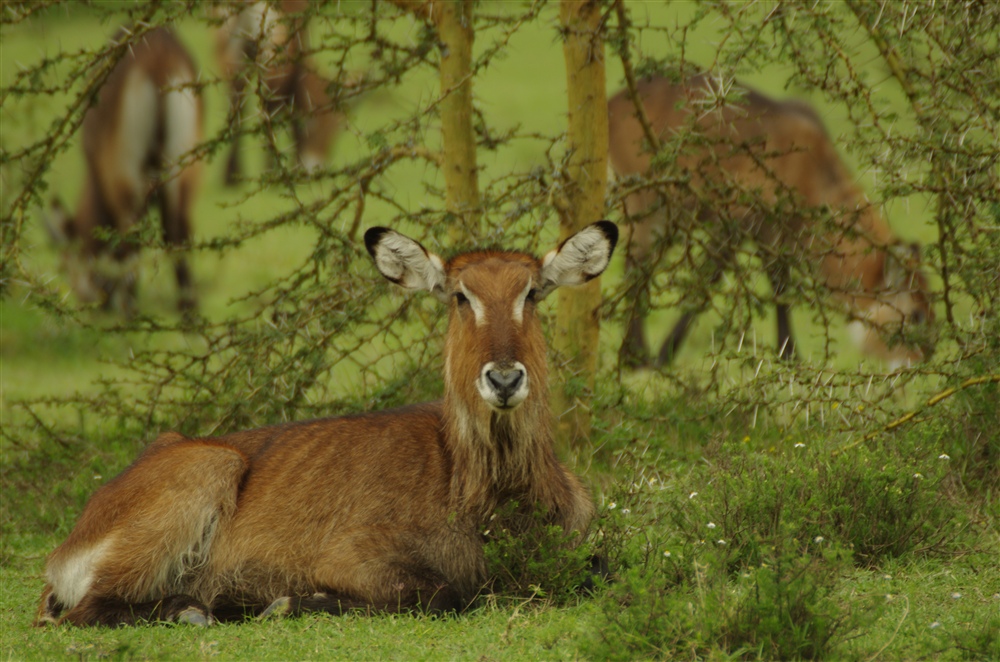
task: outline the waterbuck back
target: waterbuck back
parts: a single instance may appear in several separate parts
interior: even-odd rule
[[[778,346],[783,359],[796,355],[784,295],[793,263],[818,265],[817,275],[858,324],[861,349],[896,366],[921,360],[931,349],[926,327],[934,318],[927,292],[927,281],[918,269],[919,247],[902,245],[841,160],[817,113],[800,101],[776,101],[745,87],[736,102],[727,101],[720,82],[702,74],[677,83],[659,76],[639,82],[636,93],[656,137],[669,147],[668,166],[672,181],[686,181],[680,185],[639,185],[624,201],[632,229],[626,261],[628,271],[649,274],[655,266],[649,251],[658,239],[676,237],[680,228],[672,226],[666,208],[690,210],[712,237],[708,251],[717,261],[707,285],[717,282],[742,240],[752,239],[774,290],[778,309]],[[610,165],[619,177],[652,175],[652,153],[633,100],[626,89],[609,100]],[[623,363],[644,364],[648,353],[643,328],[649,285],[639,286],[622,350]],[[657,363],[667,364],[675,354],[696,314],[708,304],[703,292],[700,301],[691,303],[661,348]],[[900,341],[904,325],[907,332],[925,330],[923,343]]]
[[[170,246],[178,288],[179,306],[185,312],[195,307],[193,286],[184,253],[191,236],[191,211],[199,177],[199,165],[192,152],[201,140],[203,117],[202,103],[195,86],[198,75],[193,59],[169,28],[155,28],[131,43],[98,92],[96,103],[86,113],[81,130],[85,163],[85,182],[74,215],[65,214],[62,204],[55,201],[48,223],[50,234],[63,249],[63,261],[75,293],[83,302],[99,302],[129,314],[134,306],[137,238],[129,235],[153,198],[158,202],[164,242]],[[123,29],[115,36],[115,43],[125,43],[131,33]]]
[[[366,232],[365,243],[382,275],[403,288],[429,291],[450,308],[444,355],[445,392],[443,401],[354,416],[314,420],[201,439],[170,433],[159,436],[136,461],[92,496],[71,535],[49,556],[37,623],[126,624],[155,619],[202,623],[254,615],[319,610],[337,613],[356,608],[380,611],[460,609],[468,605],[486,578],[482,529],[497,508],[511,502],[539,509],[568,533],[582,534],[594,511],[585,487],[554,455],[547,388],[546,350],[536,305],[558,286],[583,283],[605,270],[617,240],[617,227],[604,220],[579,232],[540,260],[520,252],[483,251],[461,254],[446,262],[410,238],[381,227]]]

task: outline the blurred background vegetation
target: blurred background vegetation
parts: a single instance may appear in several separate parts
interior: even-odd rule
[[[311,173],[298,168],[290,135],[264,114],[251,70],[248,121],[234,125],[215,48],[221,6],[195,2],[4,2],[0,19],[0,196],[3,262],[0,284],[0,417],[2,623],[6,656],[19,649],[43,657],[77,644],[28,632],[45,554],[68,532],[91,490],[124,467],[145,443],[168,428],[198,435],[437,398],[440,393],[441,311],[426,298],[399,296],[374,274],[359,233],[373,224],[400,228],[442,255],[472,245],[497,244],[542,252],[557,241],[557,203],[566,170],[566,76],[556,4],[543,2],[475,2],[474,105],[482,217],[458,240],[445,205],[443,175],[427,153],[440,149],[439,43],[424,22],[384,1],[309,3],[310,59],[346,119],[324,166]],[[482,644],[489,655],[755,658],[998,657],[1000,430],[1000,69],[1000,8],[994,4],[624,2],[632,28],[622,38],[612,3],[604,4],[608,95],[624,87],[620,54],[628,51],[639,74],[692,68],[749,85],[773,97],[804,99],[816,109],[843,158],[901,238],[920,241],[935,300],[938,346],[931,361],[895,372],[864,358],[850,342],[843,317],[809,286],[797,290],[793,303],[800,362],[777,361],[767,280],[747,256],[748,289],[729,277],[707,294],[713,302],[672,367],[626,372],[616,365],[626,307],[621,251],[604,279],[599,368],[594,393],[579,401],[594,413],[592,440],[569,458],[592,486],[603,513],[591,543],[609,555],[619,580],[588,606],[568,591],[566,575],[502,538],[494,562],[522,565],[472,624],[504,632],[524,604],[572,608],[589,632],[552,640],[544,626],[530,626],[524,650],[502,637]],[[137,315],[130,319],[76,302],[41,222],[53,194],[73,207],[83,185],[84,167],[77,131],[100,56],[119,25],[171,25],[195,58],[206,111],[202,179],[193,214],[192,264],[200,315],[188,320],[178,315],[171,263],[154,230],[141,254]],[[680,295],[700,286],[691,273],[661,271],[654,280],[650,335],[657,344],[673,324]],[[144,658],[166,644],[138,635],[81,635],[87,657],[122,652]],[[223,186],[226,150],[241,131],[246,169],[236,187]],[[187,635],[166,649],[176,656],[205,656],[203,643]],[[620,189],[609,188],[607,217],[622,223]],[[224,637],[218,650],[237,657],[244,646]],[[561,560],[549,541],[534,550]],[[478,651],[445,647],[455,657]],[[139,226],[156,227],[152,213]]]

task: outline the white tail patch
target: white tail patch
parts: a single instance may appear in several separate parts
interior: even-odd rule
[[[159,92],[153,80],[138,67],[129,68],[122,94],[116,139],[109,145],[103,145],[104,150],[111,146],[118,149],[118,158],[106,152],[96,156],[103,161],[112,158],[106,162],[115,164],[118,168],[110,166],[99,170],[104,195],[113,202],[116,198],[116,191],[122,186],[120,181],[108,181],[112,177],[120,177],[128,183],[126,189],[131,193],[130,208],[120,208],[120,213],[131,216],[136,213],[143,200],[147,187],[145,170],[151,144],[155,144],[160,110],[158,106]]]
[[[68,608],[72,608],[86,595],[93,583],[97,569],[103,560],[112,542],[112,537],[108,536],[98,543],[79,552],[65,559],[49,563],[46,572],[46,579],[51,586],[53,594],[60,603]]]
[[[163,96],[164,130],[163,160],[167,177],[174,177],[181,170],[181,161],[186,155],[191,158],[190,152],[198,145],[200,134],[200,102],[191,85],[195,81],[187,75],[172,78],[168,83],[168,91]]]

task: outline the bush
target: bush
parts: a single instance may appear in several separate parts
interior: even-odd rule
[[[800,554],[820,556],[831,543],[851,551],[855,564],[867,567],[912,553],[927,554],[944,553],[960,533],[964,519],[946,499],[942,484],[948,466],[926,457],[910,459],[876,457],[864,449],[832,458],[801,448],[801,458],[791,454],[764,454],[741,449],[724,450],[711,467],[686,480],[682,486],[664,493],[663,520],[680,547],[712,543],[726,546],[726,561],[731,573],[758,566],[776,549],[790,547]]]
[[[585,655],[598,659],[634,659],[638,657],[704,657],[720,652],[738,659],[819,659],[829,654],[839,642],[859,627],[865,618],[871,617],[874,604],[863,601],[843,603],[835,594],[839,575],[849,563],[849,553],[829,547],[821,558],[778,549],[759,566],[733,577],[725,569],[723,560],[711,551],[687,560],[694,571],[679,583],[674,584],[676,559],[672,555],[628,573],[619,584],[613,586],[603,603],[604,622],[584,648]]]
[[[520,597],[543,598],[554,604],[564,604],[574,599],[582,588],[589,588],[602,581],[606,564],[597,556],[593,542],[587,539],[581,540],[579,534],[567,535],[560,526],[546,523],[545,513],[537,509],[529,514],[520,511],[517,503],[505,506],[494,515],[485,534],[488,540],[485,550],[489,579],[488,591],[498,598]]]

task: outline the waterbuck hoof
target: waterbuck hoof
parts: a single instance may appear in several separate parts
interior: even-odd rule
[[[213,619],[201,609],[196,607],[189,607],[178,613],[173,622],[201,627],[207,627],[212,624]]]
[[[292,603],[290,597],[282,597],[273,601],[258,617],[259,620],[283,617],[290,615],[292,611]]]

